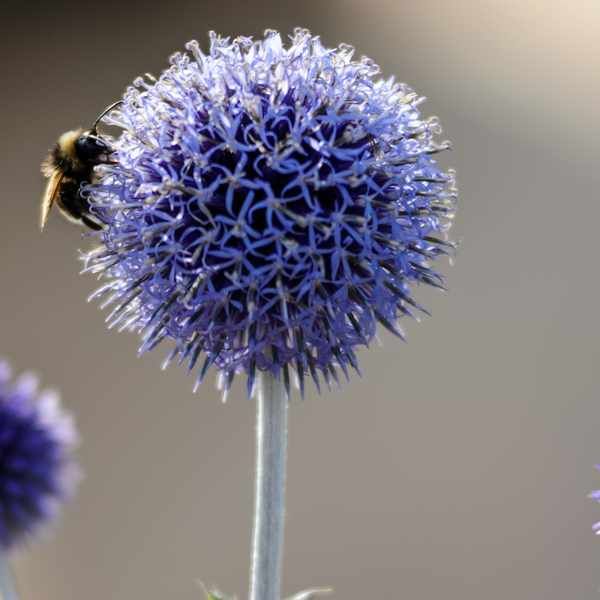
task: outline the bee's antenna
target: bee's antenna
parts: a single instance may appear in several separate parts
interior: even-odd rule
[[[110,105],[105,109],[103,111],[97,118],[94,123],[91,129],[91,131],[95,133],[97,129],[97,127],[99,123],[105,115],[115,108],[117,106],[123,104],[123,100],[120,100],[115,102]]]

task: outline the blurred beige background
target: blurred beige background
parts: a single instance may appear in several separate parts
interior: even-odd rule
[[[43,236],[37,232],[38,201],[43,185],[37,164],[61,131],[88,122],[140,72],[161,72],[168,55],[194,36],[206,44],[206,32],[257,34],[269,26],[287,32],[299,24],[321,34],[327,44],[348,41],[431,99],[423,110],[439,116],[456,149],[440,159],[458,170],[462,198],[454,236],[464,240],[454,267],[445,267],[451,291],[447,296],[423,291],[420,296],[435,315],[421,324],[408,324],[409,345],[383,336],[384,345],[361,354],[365,377],[320,398],[312,391],[292,408],[285,584],[287,594],[312,585],[334,585],[338,599],[553,600],[596,598],[600,584],[600,543],[590,530],[600,511],[585,495],[600,483],[592,465],[600,461],[598,262],[600,115],[600,3],[596,0],[493,1],[305,0],[122,2],[3,3],[1,149],[2,175],[0,349],[18,368],[36,368],[46,383],[59,387],[68,406],[76,412],[84,441],[80,454],[88,478],[54,536],[17,561],[23,600],[192,600],[201,598],[197,578],[245,598],[252,508],[253,405],[238,387],[224,406],[210,381],[193,397],[190,379],[176,368],[160,373],[161,352],[136,359],[136,338],[105,331],[102,313],[84,300],[95,287],[95,280],[78,276],[80,231],[54,216]]]

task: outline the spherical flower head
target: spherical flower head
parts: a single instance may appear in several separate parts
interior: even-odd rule
[[[454,173],[442,171],[433,157],[449,144],[435,141],[441,129],[436,118],[424,119],[417,108],[423,100],[405,84],[379,78],[379,68],[368,58],[353,60],[353,49],[345,44],[330,50],[306,30],[296,30],[287,48],[276,31],[266,31],[264,39],[210,37],[210,50],[204,54],[196,41],[187,44],[188,52],[172,55],[170,67],[158,78],[139,78],[124,96],[124,103],[108,120],[124,130],[115,143],[115,164],[102,168],[98,181],[87,190],[94,212],[106,223],[100,247],[86,256],[86,270],[104,275],[109,280],[97,293],[115,307],[108,320],[113,326],[143,332],[142,352],[169,338],[176,342],[168,359],[176,357],[203,378],[210,365],[217,365],[226,389],[237,372],[246,372],[251,388],[258,370],[270,371],[289,385],[290,368],[295,371],[302,391],[306,373],[316,382],[338,380],[338,370],[359,369],[355,349],[370,342],[379,324],[401,336],[398,319],[421,309],[410,289],[420,283],[443,287],[442,278],[430,264],[452,247],[444,238],[455,209]]]
[[[79,471],[71,453],[77,443],[77,435],[71,416],[62,411],[57,393],[49,391],[37,392],[37,379],[31,374],[23,375],[15,381],[11,381],[11,373],[7,363],[0,361],[0,548],[6,551],[24,542],[55,518],[62,503],[71,496],[79,477]]]

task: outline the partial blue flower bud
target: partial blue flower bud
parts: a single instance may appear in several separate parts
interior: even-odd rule
[[[37,392],[37,378],[30,374],[26,374],[13,381],[9,367],[5,362],[0,361],[0,549],[5,550],[10,549],[29,539],[34,534],[54,520],[62,503],[72,496],[79,477],[79,470],[72,453],[79,440],[72,417],[61,409],[58,394],[50,391]]]

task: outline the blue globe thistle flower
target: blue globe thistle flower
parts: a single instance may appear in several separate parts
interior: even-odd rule
[[[423,119],[418,108],[423,100],[407,85],[379,77],[379,67],[368,58],[354,60],[351,46],[329,49],[307,31],[297,29],[286,48],[277,32],[267,31],[263,40],[221,38],[211,32],[209,53],[204,54],[194,40],[170,59],[171,66],[158,78],[138,78],[108,121],[124,130],[115,143],[115,163],[101,169],[98,182],[86,189],[94,211],[107,227],[100,234],[101,246],[86,256],[86,270],[109,278],[93,297],[103,296],[115,307],[107,319],[113,327],[143,332],[142,353],[168,338],[176,343],[167,361],[176,358],[198,372],[198,384],[212,364],[219,369],[226,390],[237,372],[246,372],[251,391],[257,370],[269,371],[289,387],[290,367],[296,372],[302,392],[307,373],[313,380],[338,381],[338,367],[348,377],[348,367],[358,370],[357,347],[369,345],[379,324],[402,337],[397,319],[424,310],[412,297],[414,283],[443,288],[443,277],[431,267],[433,261],[453,248],[444,236],[453,216],[456,199],[454,173],[441,170],[433,156],[450,145],[436,140],[441,130],[436,118]]]
[[[79,470],[71,454],[78,440],[72,417],[62,411],[57,393],[49,391],[37,392],[37,379],[29,373],[12,382],[10,369],[5,362],[0,361],[0,549],[8,550],[28,539],[43,526],[48,524],[55,518],[62,503],[71,496],[79,477]]]

